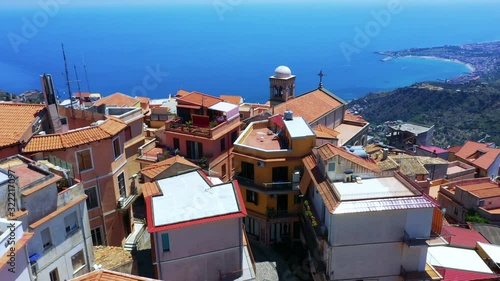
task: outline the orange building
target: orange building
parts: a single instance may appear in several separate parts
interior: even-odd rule
[[[43,159],[69,170],[72,177],[78,179],[82,184],[88,197],[87,203],[91,232],[101,244],[113,246],[122,246],[123,241],[132,231],[133,215],[131,205],[138,196],[139,192],[136,188],[134,177],[126,172],[127,161],[124,148],[126,137],[125,131],[127,124],[120,120],[113,118],[103,121],[97,121],[93,125],[59,134],[42,135],[34,136],[24,149],[24,153],[37,160]]]
[[[284,116],[276,115],[266,120],[253,122],[248,125],[234,144],[233,150],[235,179],[237,179],[243,194],[248,215],[244,220],[247,232],[251,238],[266,244],[277,242],[288,242],[299,239],[300,230],[298,217],[301,201],[299,194],[299,183],[303,168],[302,157],[310,153],[316,142],[316,136],[305,120],[301,117],[293,117],[292,112],[286,112]]]

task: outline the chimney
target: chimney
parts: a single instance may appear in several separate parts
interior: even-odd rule
[[[387,159],[388,155],[388,148],[383,148],[383,156],[381,160],[383,161]]]

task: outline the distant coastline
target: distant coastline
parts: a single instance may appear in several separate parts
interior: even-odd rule
[[[447,80],[447,82],[454,83],[460,83],[478,79],[481,76],[489,73],[496,69],[500,61],[500,41],[495,42],[466,44],[459,46],[447,46],[424,48],[414,48],[397,51],[391,51],[375,52],[375,53],[386,56],[381,61],[386,62],[396,58],[416,58],[436,60],[459,63],[465,65],[470,71],[470,73],[461,75]]]
[[[476,68],[470,63],[465,62],[457,59],[450,59],[441,57],[433,56],[427,56],[411,55],[407,55],[405,56],[401,56],[396,58],[412,58],[427,59],[443,61],[448,62],[452,62],[462,64],[466,66],[470,71],[472,73],[476,72]],[[381,61],[385,62],[393,59],[395,58],[390,56],[382,59]]]

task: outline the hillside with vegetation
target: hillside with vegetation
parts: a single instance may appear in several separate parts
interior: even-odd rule
[[[387,92],[372,93],[362,98],[356,99],[349,103],[349,108],[360,114],[371,123],[373,133],[379,131],[383,122],[400,120],[425,125],[435,125],[434,145],[442,147],[461,145],[467,140],[482,140],[494,142],[500,146],[500,71],[497,67],[494,71],[484,75],[478,79],[462,83],[425,82]]]
[[[0,89],[0,101],[11,101],[13,99],[17,98],[17,96],[13,94],[12,93],[12,97],[11,98],[11,93],[6,92]]]

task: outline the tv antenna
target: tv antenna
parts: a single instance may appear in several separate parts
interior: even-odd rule
[[[76,65],[74,65],[74,69],[76,78],[75,82],[77,82],[77,84],[79,95],[80,107],[82,104],[82,96],[80,86],[80,81],[78,77]],[[89,93],[90,95],[90,92]]]
[[[62,48],[63,56],[64,61],[65,69],[66,82],[68,90],[68,94],[70,99],[70,103],[71,107],[72,117],[75,118],[74,107],[73,108],[72,92],[71,92],[69,76],[68,70],[66,57],[65,53],[64,46],[65,45],[61,44]]]

